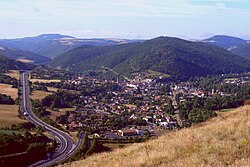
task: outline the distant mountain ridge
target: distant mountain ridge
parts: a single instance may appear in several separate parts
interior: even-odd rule
[[[217,35],[215,36],[214,36],[210,38],[203,40],[203,42],[209,43],[223,48],[229,50],[233,49],[233,48],[238,46],[242,44],[247,42],[246,40],[236,37],[229,36],[223,35]]]
[[[200,42],[193,42],[171,37],[159,37],[154,39],[139,43],[135,43],[122,45],[100,47],[94,46],[83,46],[72,50],[56,58],[52,62],[50,66],[77,71],[100,70],[110,69],[112,71],[117,74],[129,77],[134,73],[141,72],[148,70],[152,70],[170,75],[172,79],[176,79],[181,80],[196,76],[202,76],[210,74],[219,74],[237,72],[250,71],[250,62],[233,54],[226,50],[212,45]]]
[[[50,62],[51,60],[50,58],[36,54],[32,52],[24,50],[11,48],[5,47],[0,46],[0,55],[6,56],[6,57],[14,59],[24,59],[31,60],[33,63],[38,64],[45,64]]]
[[[203,40],[202,41],[202,42],[209,43],[213,45],[218,46],[225,49],[230,51],[235,54],[246,59],[250,60],[250,42],[246,40],[236,37],[229,36],[223,35],[216,35],[216,36]]]
[[[79,39],[71,36],[58,34],[44,34],[37,36],[33,37],[29,37],[13,39],[1,39],[0,42],[0,46],[3,46],[12,48],[16,48],[33,52],[50,58],[54,58],[70,50],[82,45],[103,46],[115,45],[120,44],[137,42],[138,40],[116,39]]]

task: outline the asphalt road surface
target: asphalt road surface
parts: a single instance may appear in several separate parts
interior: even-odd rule
[[[33,164],[29,166],[33,167],[38,166],[45,167],[54,165],[59,163],[65,160],[74,154],[76,151],[81,145],[84,134],[82,133],[77,143],[75,144],[71,136],[70,136],[66,133],[59,130],[45,123],[35,116],[32,111],[29,92],[28,79],[28,72],[23,72],[20,79],[21,81],[21,90],[22,94],[21,109],[22,114],[26,117],[26,119],[38,126],[43,126],[46,130],[48,132],[53,135],[56,140],[58,144],[58,147],[51,157],[48,159],[42,160]]]

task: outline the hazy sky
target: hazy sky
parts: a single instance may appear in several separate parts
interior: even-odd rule
[[[86,38],[98,37],[103,38],[152,38],[158,36],[175,36],[183,38],[199,39],[211,36],[215,34],[221,34],[232,35],[250,39],[250,0],[158,0],[0,0],[0,38],[11,38],[38,35],[44,33],[59,33],[72,36]]]

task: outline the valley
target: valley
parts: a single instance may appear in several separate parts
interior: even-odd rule
[[[72,1],[62,0],[37,0],[33,1],[4,0],[0,2],[0,147],[0,167],[144,167],[250,167],[250,21],[250,0],[180,0],[174,1],[154,0],[76,0]]]
[[[81,162],[72,162],[86,158],[83,166],[92,166],[98,156],[108,156],[110,163],[104,159],[102,163],[113,164],[118,167],[126,158],[118,154],[123,154],[131,158],[142,157],[135,161],[129,161],[128,166],[152,165],[159,166],[182,164],[186,163],[192,166],[204,164],[209,166],[212,162],[204,156],[200,161],[194,159],[199,154],[206,155],[207,142],[215,142],[208,139],[195,137],[196,132],[200,135],[208,135],[200,132],[199,128],[209,128],[214,127],[216,123],[223,123],[223,119],[227,114],[234,113],[233,109],[244,106],[234,111],[248,110],[247,101],[250,97],[249,91],[250,77],[250,62],[222,48],[208,44],[208,41],[198,42],[193,42],[176,38],[164,37],[159,37],[150,40],[116,45],[100,46],[80,46],[62,54],[46,64],[41,64],[37,62],[21,62],[3,55],[0,63],[2,67],[0,77],[0,93],[2,101],[0,99],[1,127],[0,134],[7,138],[11,138],[18,134],[26,138],[28,132],[35,136],[41,136],[45,141],[43,148],[48,148],[38,154],[30,164],[47,166],[59,164],[82,166]],[[234,155],[226,155],[233,159],[229,162],[218,158],[214,164],[235,163]],[[22,153],[17,155],[17,159],[30,154],[29,149],[30,145],[26,146]],[[184,158],[179,161],[175,159],[181,155],[190,155],[195,161]],[[189,144],[182,144],[177,141],[182,139]],[[123,158],[119,160],[112,154],[116,154]],[[0,158],[12,157],[11,153]],[[188,133],[194,134],[184,140]],[[34,147],[39,148],[40,144],[36,143]],[[224,46],[232,47],[230,42]],[[161,149],[157,149],[156,145],[161,145]],[[169,150],[172,154],[167,154],[165,150]],[[9,163],[6,158],[2,163]],[[197,142],[190,143],[191,138]],[[214,151],[220,146],[215,145]],[[133,153],[139,150],[140,154]],[[97,163],[93,165],[99,166],[101,164]],[[23,73],[20,81],[20,73]],[[26,80],[24,84],[23,76]],[[211,134],[216,132],[211,130]],[[179,148],[177,153],[175,148]],[[170,143],[171,147],[166,145]],[[158,143],[166,143],[162,145]]]

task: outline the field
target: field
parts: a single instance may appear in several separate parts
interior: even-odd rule
[[[57,92],[58,88],[51,87],[47,87],[48,91],[53,92]]]
[[[13,78],[16,78],[18,81],[20,77],[20,75],[19,71],[15,70],[11,70],[7,73],[4,73],[7,75]]]
[[[75,107],[71,108],[60,108],[59,110],[60,112],[73,111],[77,108]]]
[[[14,133],[17,134],[21,134],[21,135],[25,132],[21,130],[8,130],[0,129],[0,134],[4,134],[11,135]]]
[[[48,117],[53,120],[55,121],[57,119],[55,118],[65,114],[64,112],[57,111],[53,111],[49,109],[45,110],[48,112]]]
[[[229,166],[234,167],[239,166],[250,167],[250,106],[244,106],[232,111],[219,113],[218,117],[212,119],[206,122],[194,126],[190,128],[180,130],[176,132],[172,132],[168,134],[144,143],[134,144],[125,148],[119,148],[112,152],[99,154],[88,157],[84,160],[67,164],[64,166],[79,167],[87,166],[92,167],[100,167],[98,166],[113,167],[126,166],[131,167],[172,166],[178,167],[223,166]]]
[[[130,108],[136,108],[138,106],[131,104],[123,104],[123,106]]]
[[[162,77],[169,78],[170,76],[170,75],[156,71],[151,70],[147,70],[148,74],[147,73],[147,77]]]
[[[55,118],[65,114],[66,111],[71,111],[75,110],[75,107],[71,108],[61,108],[57,110],[59,111],[54,111],[50,109],[45,110],[49,113],[48,114],[47,116],[51,119],[55,121],[57,119]]]
[[[77,133],[79,132],[69,132],[74,141],[77,142],[78,140]]]
[[[14,99],[16,99],[18,96],[18,89],[14,88],[12,88],[12,85],[4,84],[0,84],[0,94],[5,94],[12,97]]]
[[[36,99],[40,100],[51,94],[52,94],[52,92],[48,92],[37,90],[33,91],[32,90],[31,99]]]
[[[24,122],[26,122],[26,121],[19,118],[18,115],[18,106],[14,105],[0,105],[0,127],[4,127],[8,126],[8,127],[12,125],[12,124],[16,124]]]
[[[31,79],[30,81],[34,83],[35,82],[49,83],[54,82],[61,82],[61,80],[55,80],[41,79]]]

